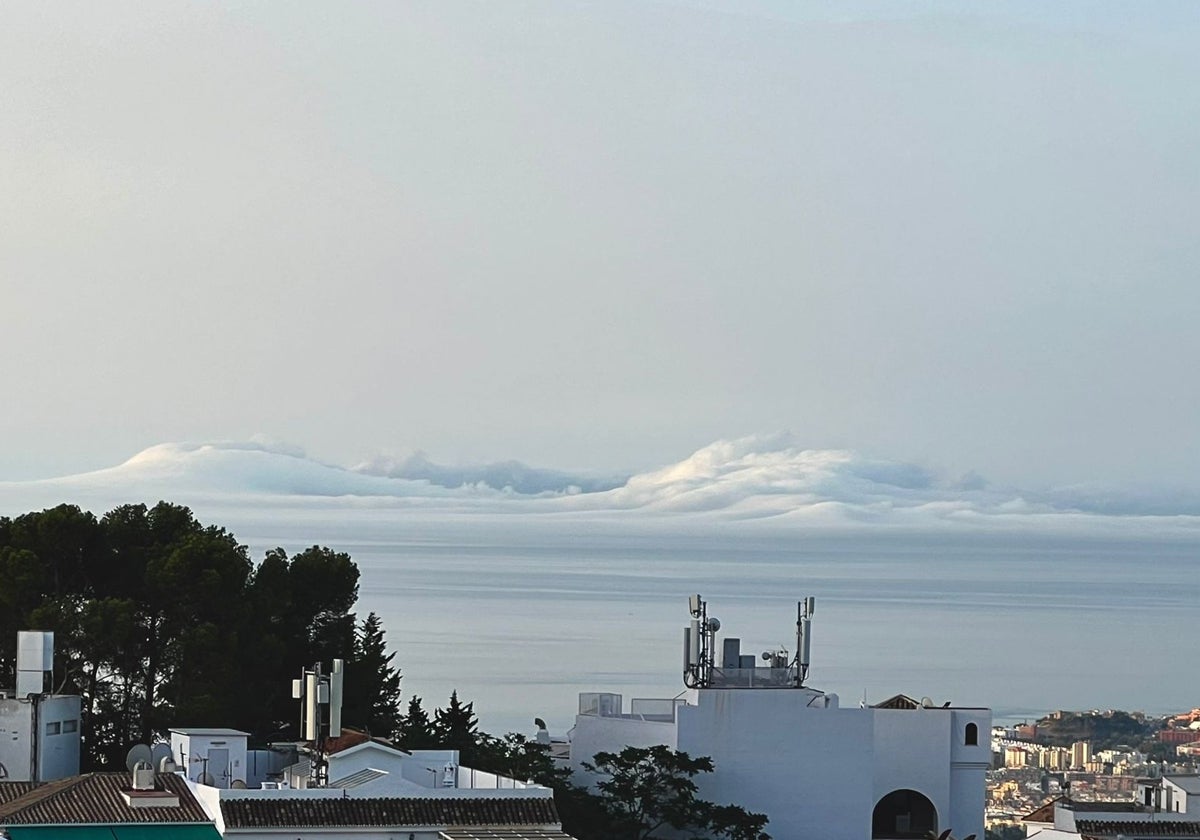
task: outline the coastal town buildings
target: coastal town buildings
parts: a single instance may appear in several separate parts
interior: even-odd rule
[[[18,644],[17,688],[0,697],[0,786],[0,837],[11,840],[208,840],[226,836],[255,840],[291,837],[369,840],[467,840],[482,836],[521,840],[566,840],[550,788],[461,766],[458,750],[402,750],[381,739],[329,724],[336,718],[313,699],[309,709],[318,739],[250,749],[246,732],[225,728],[179,728],[171,730],[169,742],[135,745],[129,752],[126,772],[80,773],[80,698],[53,695],[44,690],[53,659],[53,633],[22,632]],[[328,705],[332,693],[323,684],[320,703]]]
[[[1200,840],[1200,821],[1180,813],[1166,812],[1152,805],[1147,805],[1139,801],[1076,801],[1060,797],[1045,803],[1023,818],[1027,838],[1034,840],[1154,840],[1158,838],[1182,838],[1186,840]],[[1156,784],[1151,782],[1144,786],[1151,799]]]

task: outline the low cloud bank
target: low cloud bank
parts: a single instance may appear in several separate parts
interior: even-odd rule
[[[350,469],[315,461],[296,448],[267,442],[171,443],[151,447],[114,468],[35,482],[0,482],[0,513],[11,514],[62,501],[73,501],[100,509],[124,502],[166,498],[190,504],[212,503],[347,510],[416,511],[435,517],[499,515],[515,523],[523,516],[683,529],[704,523],[719,525],[766,523],[781,528],[894,526],[919,529],[950,528],[1116,530],[1133,525],[1193,534],[1200,530],[1200,493],[1084,485],[1029,491],[994,486],[976,474],[946,479],[918,465],[866,457],[853,451],[805,449],[785,434],[718,441],[671,465],[623,479],[531,467],[515,461],[463,466],[439,465],[420,453],[402,459],[376,458]]]
[[[479,485],[498,490],[507,490],[524,495],[535,495],[549,493],[589,493],[613,489],[624,484],[627,477],[601,477],[533,467],[514,460],[479,465],[453,466],[442,465],[431,461],[420,451],[399,459],[386,456],[378,456],[355,467],[354,471],[367,475],[429,482],[430,484],[452,489],[470,485]]]

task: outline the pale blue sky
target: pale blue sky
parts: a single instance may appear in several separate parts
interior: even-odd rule
[[[23,478],[107,466],[155,442],[274,436],[340,464],[420,447],[442,462],[517,458],[536,464],[619,472],[668,463],[715,439],[789,428],[799,440],[1027,484],[1095,480],[1190,483],[1200,464],[1194,424],[1200,405],[1196,212],[1200,195],[1200,6],[1192,3],[1015,3],[429,2],[401,3],[6,4],[0,12],[0,365],[7,395],[0,413],[0,478]]]

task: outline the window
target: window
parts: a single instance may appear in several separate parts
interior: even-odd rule
[[[62,733],[75,733],[78,729],[78,721],[73,719],[62,722]]]
[[[967,724],[965,731],[965,745],[972,746],[978,746],[978,725],[972,722]]]
[[[46,735],[55,735],[60,734],[61,726],[59,722],[48,722],[45,727]]]

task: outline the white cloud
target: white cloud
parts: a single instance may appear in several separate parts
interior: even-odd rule
[[[1200,495],[1081,485],[1033,492],[993,486],[977,475],[946,481],[921,466],[863,456],[851,450],[805,449],[785,434],[717,441],[675,464],[633,476],[618,487],[613,480],[525,466],[518,462],[446,467],[419,453],[404,459],[377,458],[351,469],[315,461],[293,446],[264,442],[171,443],[154,446],[109,469],[42,481],[0,483],[0,513],[12,514],[69,500],[100,511],[124,502],[169,499],[202,508],[235,506],[379,512],[383,515],[478,519],[503,515],[506,521],[562,522],[578,528],[603,523],[684,531],[695,528],[824,529],[899,528],[917,530],[969,529],[1093,531],[1111,533],[1133,529],[1191,533],[1200,528]]]

